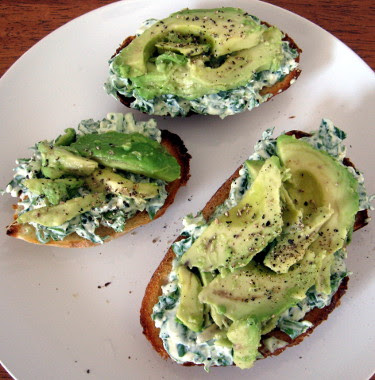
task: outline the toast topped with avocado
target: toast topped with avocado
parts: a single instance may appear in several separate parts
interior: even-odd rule
[[[185,9],[177,12],[162,20],[147,20],[135,36],[126,38],[110,61],[110,75],[105,85],[107,92],[117,98],[125,105],[148,114],[157,115],[184,116],[194,113],[206,115],[218,115],[222,118],[256,107],[288,88],[299,76],[298,62],[301,51],[292,39],[277,28],[238,8],[226,8],[210,9]]]
[[[34,152],[31,158],[18,160],[13,180],[8,184],[6,191],[19,199],[16,209],[15,221],[7,227],[7,235],[33,243],[46,244],[62,247],[86,247],[106,242],[153,220],[161,216],[172,203],[179,188],[187,183],[189,176],[189,167],[190,155],[179,137],[167,131],[157,129],[155,120],[145,122],[135,121],[132,114],[111,113],[103,121],[83,120],[76,130],[72,128],[66,129],[64,134],[51,141],[41,141],[32,148]]]
[[[367,224],[371,198],[366,195],[362,175],[345,160],[344,133],[327,120],[323,120],[319,130],[308,134],[296,131],[273,138],[271,129],[266,131],[255,147],[255,153],[229,178],[196,216],[188,215],[185,219],[181,236],[174,242],[148,284],[142,304],[140,317],[144,334],[158,353],[164,358],[170,358],[182,365],[204,365],[206,370],[213,366],[235,365],[241,368],[251,368],[257,359],[278,354],[288,347],[297,344],[325,319],[338,304],[347,287],[348,272],[344,263],[352,231]]]

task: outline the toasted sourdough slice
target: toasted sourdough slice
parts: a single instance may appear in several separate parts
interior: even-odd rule
[[[101,226],[94,231],[101,237],[106,237],[106,242],[116,238],[152,221],[162,216],[173,202],[175,198],[176,194],[180,187],[186,185],[190,175],[190,161],[191,157],[180,137],[166,130],[161,130],[161,135],[162,139],[161,143],[167,150],[170,154],[176,158],[181,168],[181,174],[179,178],[167,184],[166,189],[168,195],[163,206],[157,212],[152,220],[146,211],[140,212],[136,214],[126,222],[124,231],[120,232],[116,232],[111,228]],[[37,240],[34,227],[28,224],[19,224],[15,222],[7,227],[7,235],[24,240],[31,243],[42,244]],[[50,241],[42,245],[47,245],[68,248],[84,248],[99,245],[81,237],[74,232],[63,239],[62,241]],[[16,220],[17,214],[17,209],[14,217]]]
[[[154,273],[146,289],[140,311],[140,322],[143,328],[143,333],[150,342],[155,350],[165,359],[169,358],[162,341],[159,336],[159,329],[155,327],[154,322],[151,317],[153,310],[153,306],[158,302],[158,298],[162,293],[161,287],[168,282],[168,276],[172,269],[172,263],[175,257],[175,254],[171,246],[165,256]],[[305,315],[304,320],[309,321],[314,325],[304,333],[293,339],[279,329],[275,329],[267,334],[263,335],[259,352],[265,357],[278,355],[287,348],[298,344],[307,336],[311,334],[318,325],[328,318],[329,314],[340,304],[340,300],[347,290],[347,285],[349,278],[345,277],[342,281],[330,304],[321,309],[315,308]],[[228,198],[232,181],[238,177],[240,168],[238,168],[233,174],[217,191],[203,208],[202,213],[206,220],[212,215],[216,208]],[[272,353],[265,348],[264,343],[266,338],[275,337],[288,343],[285,346],[277,349]],[[354,226],[355,231],[365,226],[368,222],[368,214],[366,209],[357,213]],[[285,134],[294,135],[298,138],[306,136],[311,136],[307,133],[293,130]],[[345,159],[343,163],[347,166],[354,166],[349,159]],[[183,363],[186,366],[197,365],[193,363]],[[176,240],[176,242],[184,238],[180,235]]]
[[[270,87],[265,87],[259,92],[263,96],[268,94],[272,95],[266,101],[270,100],[274,96],[288,89],[293,82],[298,78],[301,73],[301,69],[297,68],[292,71],[288,74],[281,80]],[[297,50],[299,54],[295,61],[299,62],[302,51],[291,37],[286,34],[282,41],[288,41],[291,48]],[[115,57],[118,54],[136,38],[136,36],[128,36],[122,43],[116,51],[111,58]],[[136,99],[132,97],[127,97],[117,92],[117,96],[121,103],[127,107],[131,108],[131,103]],[[261,22],[266,26],[270,27],[271,25],[265,22]],[[188,116],[196,113],[192,111],[189,111]]]

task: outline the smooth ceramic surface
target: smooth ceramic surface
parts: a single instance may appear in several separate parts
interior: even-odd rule
[[[108,112],[127,111],[101,88],[107,75],[107,61],[125,36],[132,35],[141,22],[149,17],[161,18],[184,7],[199,8],[227,5],[238,6],[277,26],[292,36],[303,50],[301,65],[303,71],[297,82],[287,91],[255,110],[221,120],[215,117],[197,116],[185,119],[157,119],[159,127],[179,133],[192,155],[190,182],[178,194],[175,202],[165,215],[153,223],[108,244],[90,249],[70,250],[31,245],[5,236],[5,226],[11,221],[13,200],[8,196],[1,198],[0,273],[0,359],[9,371],[18,379],[105,379],[188,379],[229,378],[266,379],[276,377],[280,380],[293,378],[316,379],[367,379],[374,369],[375,293],[374,222],[354,235],[349,251],[348,265],[353,274],[341,306],[303,343],[277,357],[257,362],[253,369],[245,371],[234,368],[215,368],[207,375],[202,368],[187,368],[160,359],[143,336],[139,322],[139,309],[145,288],[152,274],[181,227],[181,219],[186,213],[199,211],[212,194],[252,151],[254,144],[264,129],[275,126],[275,134],[292,129],[312,130],[317,128],[322,117],[330,118],[348,134],[348,155],[356,165],[364,171],[369,192],[375,193],[374,102],[375,79],[372,71],[358,56],[331,35],[303,18],[269,4],[256,1],[238,0],[230,2],[202,0],[176,2],[131,0],[111,4],[76,19],[51,34],[37,44],[12,66],[0,81],[0,154],[1,160],[0,187],[4,187],[11,176],[15,158],[29,156],[30,152],[27,148],[37,141],[57,136],[62,130],[86,118],[100,119]],[[134,112],[137,118],[146,119],[145,115]]]

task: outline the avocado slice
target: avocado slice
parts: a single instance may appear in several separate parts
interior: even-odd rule
[[[239,268],[224,276],[218,276],[207,286],[203,288],[199,295],[199,299],[202,303],[206,303],[222,313],[233,321],[250,317],[261,323],[270,319],[273,315],[278,315],[305,297],[306,292],[315,282],[317,274],[317,265],[315,261],[315,255],[312,251],[307,251],[303,259],[298,263],[291,267],[287,273],[283,274],[278,274],[265,267],[261,263],[251,262],[245,267]]]
[[[256,72],[267,70],[274,70],[279,68],[283,58],[282,47],[283,34],[276,28],[263,25],[254,20],[252,16],[237,8],[227,8],[184,10],[177,12],[154,24],[137,37],[114,58],[112,65],[114,72],[121,77],[130,79],[134,90],[145,99],[151,99],[157,96],[172,94],[191,100],[210,94],[235,88],[250,82]],[[171,51],[186,59],[167,65],[159,65],[157,54],[164,54]]]
[[[208,44],[196,44],[183,41],[184,42],[160,42],[154,45],[161,54],[167,52],[165,51],[170,51],[179,53],[187,57],[193,56],[200,55],[209,51],[211,46]]]
[[[327,254],[332,254],[344,246],[354,223],[355,216],[359,209],[359,198],[357,190],[358,183],[352,174],[343,165],[327,154],[314,148],[307,143],[292,136],[283,135],[277,138],[277,153],[284,166],[290,170],[292,176],[285,184],[287,190],[297,207],[303,208],[304,215],[314,214],[319,207],[330,207],[334,213],[320,229],[317,238],[309,248],[318,252],[325,250]]]
[[[280,190],[281,199],[283,204],[283,229],[281,235],[277,238],[277,242],[265,256],[264,263],[269,268],[278,273],[286,273],[291,266],[302,259],[307,249],[317,237],[320,227],[327,222],[333,213],[333,210],[324,206],[319,208],[311,214],[303,215],[302,209],[296,207],[285,187],[283,185]],[[254,180],[265,162],[261,160],[246,160],[245,165],[253,181]],[[324,251],[321,253],[324,255]]]
[[[51,205],[56,205],[61,202],[69,198],[69,194],[68,191],[71,190],[76,189],[82,186],[84,182],[82,179],[73,177],[65,177],[67,178],[54,179],[56,180],[48,179],[40,179],[36,178],[28,179],[23,181],[23,185],[29,189],[33,194],[40,195],[45,195]]]
[[[264,265],[265,265],[277,273],[286,273],[291,266],[302,259],[308,247],[319,237],[318,233],[323,224],[327,222],[333,214],[333,210],[331,208],[322,206],[318,208],[314,214],[304,218],[298,223],[286,228],[286,231],[277,239],[277,243],[267,254],[264,260]]]
[[[155,49],[156,44],[166,39],[168,41],[168,34],[176,34],[185,35],[189,38],[194,37],[198,37],[200,42],[210,44],[212,53],[216,56],[221,56],[236,51],[249,48],[255,46],[258,42],[265,28],[259,25],[247,14],[241,9],[229,8],[183,10],[172,14],[167,18],[161,20],[154,24],[131,42],[128,46],[124,48],[116,58],[115,63],[123,76],[138,76],[147,73],[146,63],[151,56]],[[231,38],[227,38],[229,32]]]
[[[42,160],[42,166],[41,171],[45,177],[53,179],[59,178],[66,174],[78,176],[85,176],[90,174],[98,167],[98,163],[94,161],[75,154],[62,147],[58,146],[51,147],[46,141],[38,143],[38,149],[41,154]]]
[[[101,206],[105,201],[105,195],[100,193],[91,194],[81,197],[74,198],[54,206],[46,206],[28,211],[17,217],[17,222],[21,224],[26,223],[36,223],[48,227],[55,227],[60,226],[76,216],[92,209],[93,208]]]
[[[54,143],[55,146],[68,146],[73,142],[75,141],[76,137],[76,132],[74,128],[68,128],[63,131],[65,132],[64,134],[57,137]]]
[[[334,255],[332,254],[326,255],[325,252],[321,252],[317,257],[316,261],[318,272],[315,285],[317,293],[330,294],[332,290],[331,287],[331,269],[334,262]]]
[[[265,162],[265,160],[246,160],[244,164],[244,168],[245,166],[247,170],[252,181],[256,180],[255,179],[258,175],[261,169]]]
[[[89,157],[105,166],[144,175],[148,177],[164,180],[170,182],[180,177],[180,166],[175,158],[159,143],[139,133],[126,134],[119,132],[112,131],[101,134],[90,134],[81,136],[70,147],[84,157]]]
[[[251,48],[237,51],[229,55],[223,64],[216,68],[213,68],[206,65],[204,58],[192,60],[190,64],[191,77],[202,86],[208,87],[214,85],[216,89],[224,90],[228,89],[229,84],[232,89],[246,84],[252,76],[251,73],[255,73],[266,70],[275,71],[280,65],[283,58],[282,47],[282,42],[283,34],[276,28],[272,27],[263,33],[262,38],[257,45]]]
[[[237,367],[243,369],[252,367],[259,354],[257,349],[260,345],[261,333],[260,324],[252,318],[248,318],[235,321],[233,323],[229,328],[227,334],[228,339],[233,343],[233,359]]]
[[[212,308],[208,305],[206,305],[213,321],[220,329],[223,329],[229,327],[230,323],[230,321],[222,314],[218,313],[216,309]],[[210,272],[206,272],[200,271],[200,274],[202,281],[204,287],[208,285],[214,278],[214,275]]]
[[[112,170],[107,168],[102,169],[98,169],[89,176],[85,178],[85,183],[87,184],[91,191],[96,192],[110,193],[129,198],[132,198],[140,201],[156,197],[158,193],[159,186],[155,183],[136,183],[116,173]]]
[[[293,225],[299,223],[302,217],[302,210],[296,207],[290,196],[285,188],[283,183],[280,188],[280,196],[282,203],[282,217],[284,226],[283,227],[283,231]],[[253,182],[264,164],[265,160],[247,160],[244,165],[247,169],[250,177]]]
[[[210,271],[220,268],[227,268],[231,270],[246,265],[257,253],[261,251],[280,234],[282,227],[281,205],[280,200],[281,174],[279,160],[275,155],[266,161],[252,185],[237,205],[213,221],[187,251],[181,256],[181,263],[191,267],[196,267],[204,271]]]
[[[201,331],[202,329],[204,317],[204,305],[198,300],[198,295],[202,288],[200,281],[197,276],[184,266],[179,266],[177,270],[178,282],[180,290],[180,301],[177,308],[176,317],[186,326],[191,330],[197,332]]]

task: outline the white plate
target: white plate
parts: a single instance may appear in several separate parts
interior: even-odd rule
[[[12,218],[11,199],[5,196],[0,203],[2,218],[0,284],[0,357],[4,365],[18,378],[101,379],[146,379],[206,378],[225,379],[231,377],[260,379],[279,378],[366,379],[374,371],[375,287],[374,223],[355,234],[350,249],[349,267],[353,271],[349,289],[340,308],[303,343],[277,357],[257,362],[253,369],[245,371],[234,368],[214,368],[208,376],[201,368],[186,368],[160,359],[143,336],[139,322],[139,310],[145,287],[154,270],[180,229],[182,215],[199,210],[218,187],[251,152],[254,143],[265,128],[275,126],[277,134],[284,130],[294,129],[311,130],[317,128],[322,117],[328,117],[348,133],[348,154],[365,173],[369,192],[375,192],[374,151],[374,76],[369,67],[347,47],[319,27],[296,15],[266,3],[246,0],[237,0],[230,4],[247,10],[290,34],[303,49],[301,77],[289,90],[258,109],[224,119],[197,116],[185,119],[165,120],[158,118],[159,126],[180,134],[192,155],[191,179],[186,187],[180,191],[175,202],[164,217],[130,235],[103,246],[90,249],[70,250],[31,245],[5,236],[4,227]],[[134,33],[141,21],[151,17],[161,18],[184,7],[197,8],[221,6],[225,2],[208,0],[175,2],[130,0],[111,4],[74,20],[43,39],[13,65],[0,81],[1,163],[0,186],[4,187],[11,176],[15,158],[30,155],[27,147],[42,139],[56,137],[65,127],[74,126],[83,118],[102,118],[109,111],[127,111],[103,91],[102,86],[107,74],[107,61],[124,37]],[[99,289],[105,282],[112,282],[109,286]]]

